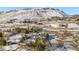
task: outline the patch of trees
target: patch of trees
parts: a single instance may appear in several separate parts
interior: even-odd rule
[[[21,28],[17,27],[19,28],[15,28],[16,32],[21,33],[29,33],[29,30],[25,28]]]
[[[2,31],[0,31],[0,46],[2,46],[6,45],[7,42],[6,41],[4,36],[2,35],[4,35]]]

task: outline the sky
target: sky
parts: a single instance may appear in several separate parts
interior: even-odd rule
[[[56,8],[63,11],[68,14],[73,15],[79,15],[79,7],[54,7]]]
[[[66,13],[72,15],[79,15],[79,7],[51,7],[57,9],[58,9],[65,12]],[[14,9],[18,10],[23,9],[28,7],[0,7],[0,11],[4,11],[11,10],[16,10]]]

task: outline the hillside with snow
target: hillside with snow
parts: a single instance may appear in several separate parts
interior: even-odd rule
[[[33,20],[31,21],[36,20],[48,19],[47,18],[58,16],[56,17],[64,17],[69,16],[67,14],[62,11],[58,10],[59,9],[49,8],[28,8],[26,9],[18,10],[14,10],[8,11],[0,12],[0,22],[2,19],[2,21],[6,20],[4,21],[9,21],[15,19],[13,20],[17,22],[27,20]]]

